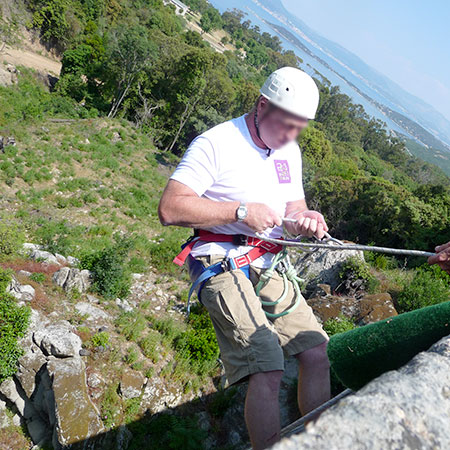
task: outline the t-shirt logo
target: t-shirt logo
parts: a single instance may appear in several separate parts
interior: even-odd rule
[[[291,183],[291,179],[289,167],[288,162],[287,160],[274,160],[275,167],[277,174],[279,182],[280,183]]]

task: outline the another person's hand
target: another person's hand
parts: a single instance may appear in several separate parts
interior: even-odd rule
[[[311,237],[315,235],[317,238],[322,239],[329,228],[328,227],[322,214],[316,211],[309,210],[300,212],[294,214],[290,214],[289,217],[297,220],[297,223],[286,223],[286,228],[288,232],[294,235],[299,235]]]
[[[450,241],[446,244],[440,245],[435,248],[436,254],[428,258],[428,264],[437,264],[445,271],[450,274]]]
[[[261,203],[246,203],[248,213],[246,218],[243,222],[253,230],[260,233],[264,231],[268,228],[272,228],[276,226],[281,226],[282,222],[282,219],[278,213],[271,208],[265,204]]]

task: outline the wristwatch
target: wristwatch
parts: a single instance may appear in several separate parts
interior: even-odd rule
[[[248,211],[246,206],[244,203],[240,203],[240,206],[237,208],[236,213],[237,222],[242,222],[247,217],[248,213]]]

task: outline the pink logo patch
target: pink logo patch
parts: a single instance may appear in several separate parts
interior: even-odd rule
[[[274,160],[275,167],[277,174],[279,182],[280,183],[291,183],[291,179],[289,167],[288,162],[287,160]]]

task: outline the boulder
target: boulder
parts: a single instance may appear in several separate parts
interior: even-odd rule
[[[82,293],[87,291],[91,284],[91,276],[90,271],[86,270],[81,270],[77,268],[62,267],[62,268],[55,272],[52,278],[54,283],[62,287],[64,291],[69,292],[75,289]]]
[[[100,321],[110,320],[110,316],[106,312],[100,308],[95,306],[90,303],[86,302],[78,302],[75,306],[75,308],[79,314],[87,316],[87,321],[93,321],[97,323]]]
[[[30,301],[34,299],[35,293],[35,289],[30,285],[21,285],[17,279],[13,276],[11,280],[6,289],[6,293],[7,292],[14,296],[17,300],[22,301]]]
[[[365,449],[369,450],[400,449],[450,449],[450,429],[448,422],[450,415],[450,335],[431,346],[428,351],[420,353],[404,366],[398,370],[387,372],[369,383],[357,392],[341,400],[335,405],[322,413],[316,421],[308,423],[304,432],[284,439],[272,447],[273,450],[330,450]]]
[[[56,424],[53,439],[53,445],[55,449],[72,445],[80,442],[83,446],[87,446],[87,440],[103,432],[104,428],[100,418],[99,412],[89,398],[87,389],[84,362],[79,358],[73,358],[61,359],[50,357],[47,367],[52,382],[52,386],[55,402],[55,410]]]
[[[119,389],[121,394],[123,398],[128,399],[135,398],[140,396],[145,382],[145,379],[141,373],[130,369],[126,369],[123,373],[121,379]]]
[[[295,266],[298,276],[306,280],[306,295],[311,294],[317,284],[324,283],[330,285],[333,291],[339,285],[340,281],[339,276],[343,263],[351,257],[355,257],[364,260],[363,252],[351,250],[337,251],[332,251],[324,249],[320,249],[312,253],[303,253],[296,259]]]
[[[82,346],[82,342],[79,336],[73,332],[73,327],[66,321],[61,321],[56,323],[48,325],[35,331],[33,335],[33,340],[43,351],[45,355],[51,355],[62,358],[76,356],[78,356]]]
[[[60,264],[55,255],[47,251],[37,249],[33,249],[29,255],[30,258],[34,260],[38,260],[48,264],[60,265]]]
[[[316,296],[308,299],[307,302],[310,305],[319,321],[323,323],[330,319],[336,318],[342,315],[352,320],[358,325],[364,325],[375,322],[394,316],[398,314],[396,310],[392,299],[390,293],[382,293],[380,294],[367,294],[359,299],[351,297],[332,295],[327,294],[320,296]]]

